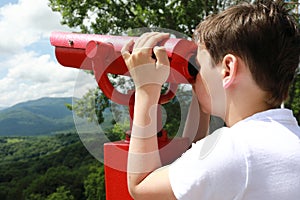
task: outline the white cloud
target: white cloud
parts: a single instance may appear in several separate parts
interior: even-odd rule
[[[7,75],[2,79],[0,79],[0,102],[0,107],[6,106],[5,107],[29,100],[36,99],[47,96],[48,97],[74,97],[72,96],[80,97],[86,93],[91,88],[95,88],[97,84],[93,76],[77,69],[62,67],[55,61],[51,60],[50,55],[39,55],[32,51],[29,52],[21,53],[14,56],[8,61],[0,63],[0,68],[5,65],[8,69]]]
[[[61,17],[59,13],[54,13],[48,6],[48,0],[19,0],[17,4],[7,4],[0,8],[0,95],[0,107],[13,105],[17,103],[44,97],[59,97],[74,96],[74,86],[77,94],[80,90],[83,95],[87,89],[96,86],[95,80],[90,77],[80,76],[79,79],[77,77],[79,70],[60,66],[52,57],[53,48],[50,44],[50,33],[57,30],[64,31],[72,31],[60,24]]]
[[[56,30],[67,31],[72,31],[60,24],[61,16],[59,13],[55,13],[48,7],[48,0],[19,0],[17,4],[7,4],[0,8],[0,73],[0,106],[10,106],[20,102],[39,98],[47,96],[54,97],[58,97],[73,96],[73,92],[78,70],[70,68],[65,68],[59,65],[56,60],[53,60],[50,55],[53,49],[50,44],[49,37],[51,32]]]
[[[0,54],[4,54],[13,53],[21,51],[25,47],[30,45],[38,41],[43,38],[48,37],[52,31],[57,29],[62,30],[71,30],[60,25],[61,16],[59,13],[55,13],[49,8],[47,0],[19,0],[18,4],[8,4],[0,8],[0,38],[2,38],[0,41]]]
[[[73,92],[76,78],[79,70],[69,68],[65,68],[60,66],[55,62],[50,60],[50,55],[38,55],[33,52],[28,52],[26,53],[22,53],[15,56],[10,60],[4,63],[9,69],[6,77],[0,80],[0,93],[5,95],[1,95],[0,98],[1,105],[9,106],[16,103],[32,99],[40,98],[46,96],[58,97],[73,96]]]

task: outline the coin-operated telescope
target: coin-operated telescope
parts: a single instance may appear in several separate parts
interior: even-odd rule
[[[122,93],[115,89],[108,77],[108,74],[123,75],[130,76],[125,63],[120,52],[123,46],[132,39],[136,41],[137,37],[103,35],[91,34],[65,33],[63,32],[53,32],[50,38],[51,43],[55,48],[55,54],[59,63],[64,66],[93,71],[99,87],[106,96],[114,102],[118,104],[129,106],[130,120],[133,116],[134,96],[132,92],[127,94]],[[194,62],[197,49],[197,45],[193,42],[185,39],[169,38],[159,43],[158,46],[165,46],[170,63],[171,71],[168,79],[169,87],[167,91],[161,95],[159,102],[161,104],[167,103],[175,96],[178,84],[185,83],[192,83],[198,71]],[[128,150],[130,139],[130,129],[127,133],[126,140],[122,141],[112,142],[104,144],[104,157],[106,190],[106,200],[116,200],[120,199],[124,200],[131,199],[127,187],[127,174],[126,174]],[[166,164],[170,163],[180,156],[189,147],[189,142],[188,138],[168,138],[166,131],[159,127],[158,142],[162,163]],[[159,115],[157,119],[162,119]]]

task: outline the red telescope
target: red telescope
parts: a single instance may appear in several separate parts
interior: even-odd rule
[[[112,95],[114,88],[109,82],[107,75],[108,73],[120,75],[128,75],[128,71],[120,52],[123,46],[131,39],[137,40],[137,37],[119,36],[88,34],[69,33],[61,32],[53,32],[50,38],[51,43],[55,48],[55,54],[58,61],[62,66],[77,68],[94,71],[98,84],[106,96],[110,98],[114,95],[113,99],[116,103],[123,104],[127,104],[122,99],[129,99],[124,97],[124,95],[118,94],[116,90]],[[174,84],[185,83],[192,83],[198,71],[194,61],[197,49],[197,45],[193,42],[185,39],[170,38],[161,42],[159,45],[163,46],[166,48],[170,62],[171,68],[172,69],[169,77],[167,81]]]
[[[129,106],[130,115],[132,120],[134,109],[134,95],[121,93],[116,90],[108,78],[108,74],[125,75],[129,75],[126,65],[122,57],[120,52],[123,46],[131,39],[137,40],[137,37],[117,36],[56,32],[53,32],[50,38],[52,44],[55,48],[56,58],[62,66],[88,70],[93,70],[98,84],[103,93],[110,99],[116,103]],[[166,48],[170,63],[171,68],[171,72],[167,82],[169,82],[169,89],[165,94],[161,95],[160,104],[166,103],[175,96],[177,85],[181,83],[192,83],[198,71],[195,64],[195,57],[197,50],[197,46],[194,42],[184,39],[171,38],[161,42],[159,45]],[[127,154],[129,146],[129,138],[125,141],[120,141],[104,144],[104,151],[105,176],[106,184],[106,200],[113,200],[122,199],[127,200],[132,200],[127,189],[126,169],[127,165]],[[162,163],[167,164],[173,161],[181,155],[189,146],[189,138],[179,138],[169,139],[165,130],[162,129],[158,135],[158,144],[160,151]],[[161,112],[158,111],[158,115],[161,116]]]
[[[55,48],[56,57],[59,63],[64,66],[89,70],[93,70],[99,86],[105,95],[117,103],[125,105],[128,104],[128,98],[114,89],[107,76],[108,73],[119,75],[128,75],[128,70],[120,52],[123,46],[131,39],[137,40],[137,37],[119,36],[88,34],[69,33],[61,32],[53,32],[50,38],[51,43]],[[193,42],[185,39],[170,38],[161,42],[159,45],[165,47],[167,51],[171,68],[171,72],[167,82],[171,83],[174,90],[176,84],[193,82],[198,70],[194,62],[197,49],[197,45]],[[171,92],[161,98],[162,99],[161,103],[166,102],[175,95]]]
[[[131,39],[137,39],[137,37],[119,36],[88,34],[69,33],[59,32],[53,32],[50,38],[51,43],[55,48],[56,58],[61,65],[68,67],[80,68],[89,70],[93,70],[87,58],[96,58],[109,59],[106,68],[107,73],[122,75],[127,72],[127,68],[120,53],[123,46]],[[192,81],[197,71],[196,66],[194,63],[194,59],[197,50],[197,46],[194,42],[183,39],[170,38],[170,39],[162,41],[159,45],[166,48],[170,62],[171,67],[181,74],[184,77],[174,77],[170,76],[169,81],[177,83],[187,83],[187,81]],[[104,50],[99,50],[100,47]],[[114,54],[112,55],[106,55],[108,54]]]

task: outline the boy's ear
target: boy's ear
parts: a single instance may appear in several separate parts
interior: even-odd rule
[[[222,67],[223,83],[223,87],[226,88],[227,88],[232,84],[236,77],[237,68],[238,64],[238,60],[237,57],[231,54],[228,54],[224,56],[222,63]]]

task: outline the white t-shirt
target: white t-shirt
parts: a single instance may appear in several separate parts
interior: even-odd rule
[[[300,128],[297,123],[290,110],[284,109],[275,109],[259,113],[237,123],[230,128],[221,128],[209,136],[193,145],[191,149],[186,152],[169,167],[169,177],[172,189],[177,199],[194,200],[235,200],[239,199],[248,200],[300,200]]]

